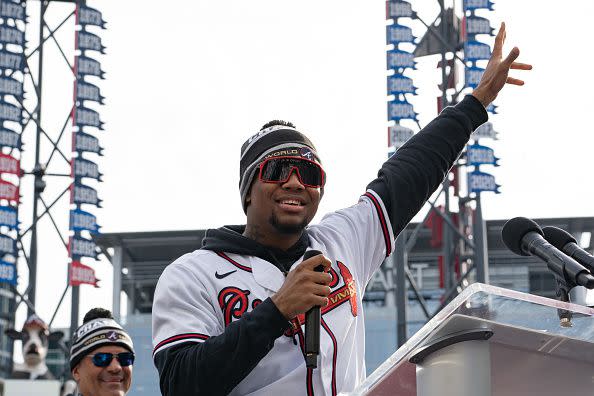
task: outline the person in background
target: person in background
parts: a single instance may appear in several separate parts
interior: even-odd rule
[[[127,394],[131,385],[135,354],[132,340],[128,333],[115,321],[110,311],[102,308],[93,308],[85,315],[82,325],[73,333],[70,357],[70,367],[72,375],[77,385],[77,390],[71,396],[122,396]]]

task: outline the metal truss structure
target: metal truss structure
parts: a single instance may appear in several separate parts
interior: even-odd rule
[[[23,49],[22,83],[26,95],[18,101],[23,114],[20,141],[26,142],[25,155],[21,155],[21,188],[31,190],[31,197],[25,196],[24,203],[30,207],[30,219],[25,217],[20,204],[20,225],[17,229],[15,260],[25,264],[28,271],[28,280],[20,276],[19,285],[9,284],[14,300],[8,304],[8,312],[1,312],[8,320],[10,326],[14,326],[16,313],[23,303],[27,308],[27,315],[36,314],[37,286],[44,280],[38,279],[38,268],[41,261],[59,265],[67,264],[67,258],[78,259],[72,252],[72,238],[66,218],[72,223],[72,204],[81,205],[72,197],[78,181],[74,162],[81,157],[81,151],[76,150],[71,128],[76,127],[82,136],[82,128],[75,120],[85,98],[77,94],[76,83],[84,80],[78,72],[79,56],[75,54],[79,47],[79,37],[86,28],[79,29],[79,7],[86,4],[84,0],[0,0],[0,3],[18,4],[28,11],[24,19],[27,44]],[[79,306],[79,285],[72,285],[72,270],[69,266],[68,276],[63,285],[55,285],[56,296],[60,292],[60,297],[50,318],[43,318],[51,328],[70,288],[71,291],[71,333],[78,326]],[[45,252],[40,260],[40,246],[49,244],[57,245],[65,253],[54,256]],[[58,118],[63,117],[59,124],[55,123],[57,107],[56,94],[67,97],[66,104]],[[53,57],[51,76],[44,68],[44,61],[49,56]],[[63,66],[61,74],[55,72],[53,65],[59,61]],[[96,143],[97,150],[84,150],[101,154],[101,150]],[[40,239],[39,226],[43,227],[43,239]],[[67,355],[66,345],[62,342],[60,346]],[[51,114],[46,108],[46,104],[51,105]],[[55,79],[63,79],[58,85]],[[79,153],[77,157],[72,156],[75,151]],[[81,233],[75,228],[75,236]],[[101,28],[104,23],[99,16]],[[14,70],[6,76],[15,74]],[[1,149],[6,152],[5,146]]]
[[[389,259],[395,274],[394,285],[397,314],[397,346],[403,345],[407,339],[407,323],[408,289],[412,290],[416,300],[427,320],[432,318],[469,284],[469,276],[473,273],[477,282],[489,283],[489,271],[485,221],[482,216],[480,193],[474,193],[463,196],[459,195],[458,184],[467,163],[463,155],[452,168],[429,204],[429,209],[424,218],[411,232],[404,231],[398,236],[393,254]],[[435,21],[429,25],[413,10],[410,18],[421,22],[427,30],[414,51],[415,58],[430,55],[440,55],[441,59],[437,66],[441,69],[441,96],[438,100],[438,110],[457,103],[459,98],[466,86],[460,88],[455,85],[456,61],[466,64],[459,54],[462,50],[463,44],[460,39],[461,22],[456,15],[454,8],[447,8],[443,0],[438,0],[440,12]],[[444,293],[436,310],[430,310],[410,270],[407,257],[415,245],[420,229],[428,224],[431,218],[443,223],[441,245],[441,269]],[[458,197],[458,212],[451,212],[451,202],[453,195]],[[415,119],[418,129],[422,129],[420,123]]]

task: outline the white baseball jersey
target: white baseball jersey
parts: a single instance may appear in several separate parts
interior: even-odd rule
[[[310,248],[321,251],[332,263],[331,271],[332,279],[328,306],[321,308],[320,352],[318,368],[314,370],[306,368],[303,352],[304,345],[303,326],[294,326],[275,341],[273,348],[233,390],[230,395],[335,395],[353,390],[365,377],[364,318],[362,308],[362,298],[366,285],[387,255],[391,253],[394,243],[394,235],[383,202],[374,191],[369,190],[356,205],[326,215],[319,224],[308,227]],[[205,250],[197,250],[183,256],[167,267],[160,278],[155,292],[153,310],[153,329],[154,355],[174,345],[190,342],[202,343],[210,337],[223,333],[226,326],[277,292],[285,280],[283,273],[274,265],[257,257]],[[303,315],[297,319],[303,325]],[[298,260],[291,269],[302,261]]]

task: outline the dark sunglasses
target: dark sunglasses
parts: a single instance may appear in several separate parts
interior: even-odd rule
[[[259,167],[259,180],[266,183],[277,183],[281,184],[287,182],[294,170],[301,183],[306,187],[317,188],[323,187],[325,183],[325,173],[320,165],[313,161],[304,158],[296,157],[273,157],[262,162]]]
[[[131,352],[123,352],[116,354],[103,352],[91,355],[87,355],[92,359],[93,364],[97,367],[106,367],[110,365],[115,356],[122,367],[131,366],[134,362],[135,358],[135,354]]]

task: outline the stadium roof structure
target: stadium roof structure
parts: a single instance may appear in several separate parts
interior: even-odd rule
[[[113,308],[114,315],[120,317],[120,291],[124,291],[128,298],[128,313],[150,313],[156,284],[160,275],[167,265],[179,257],[200,248],[206,230],[130,232],[98,234],[94,238],[96,243],[106,255],[114,267]],[[501,231],[506,220],[488,220],[487,227],[489,266],[506,265],[527,265],[538,272],[547,273],[546,266],[537,259],[532,257],[517,256],[506,248],[501,238]],[[574,235],[579,241],[583,232],[594,236],[594,217],[572,217],[570,218],[557,218],[533,219],[542,226],[557,226]],[[431,247],[431,230],[425,226],[419,229],[417,240],[409,256],[410,263],[422,261],[437,266],[437,259],[442,250]],[[593,249],[594,238],[590,239],[589,246],[581,246],[591,253]],[[418,224],[412,223],[407,226],[407,231],[411,232]]]
[[[158,279],[165,267],[177,258],[200,247],[205,234],[205,230],[185,230],[183,231],[125,232],[121,233],[108,233],[95,235],[94,240],[112,264],[114,268],[114,280],[113,294],[114,298],[113,311],[115,316],[120,317],[120,291],[124,291],[128,297],[128,312],[151,313],[154,292]],[[113,253],[109,252],[113,249]]]

